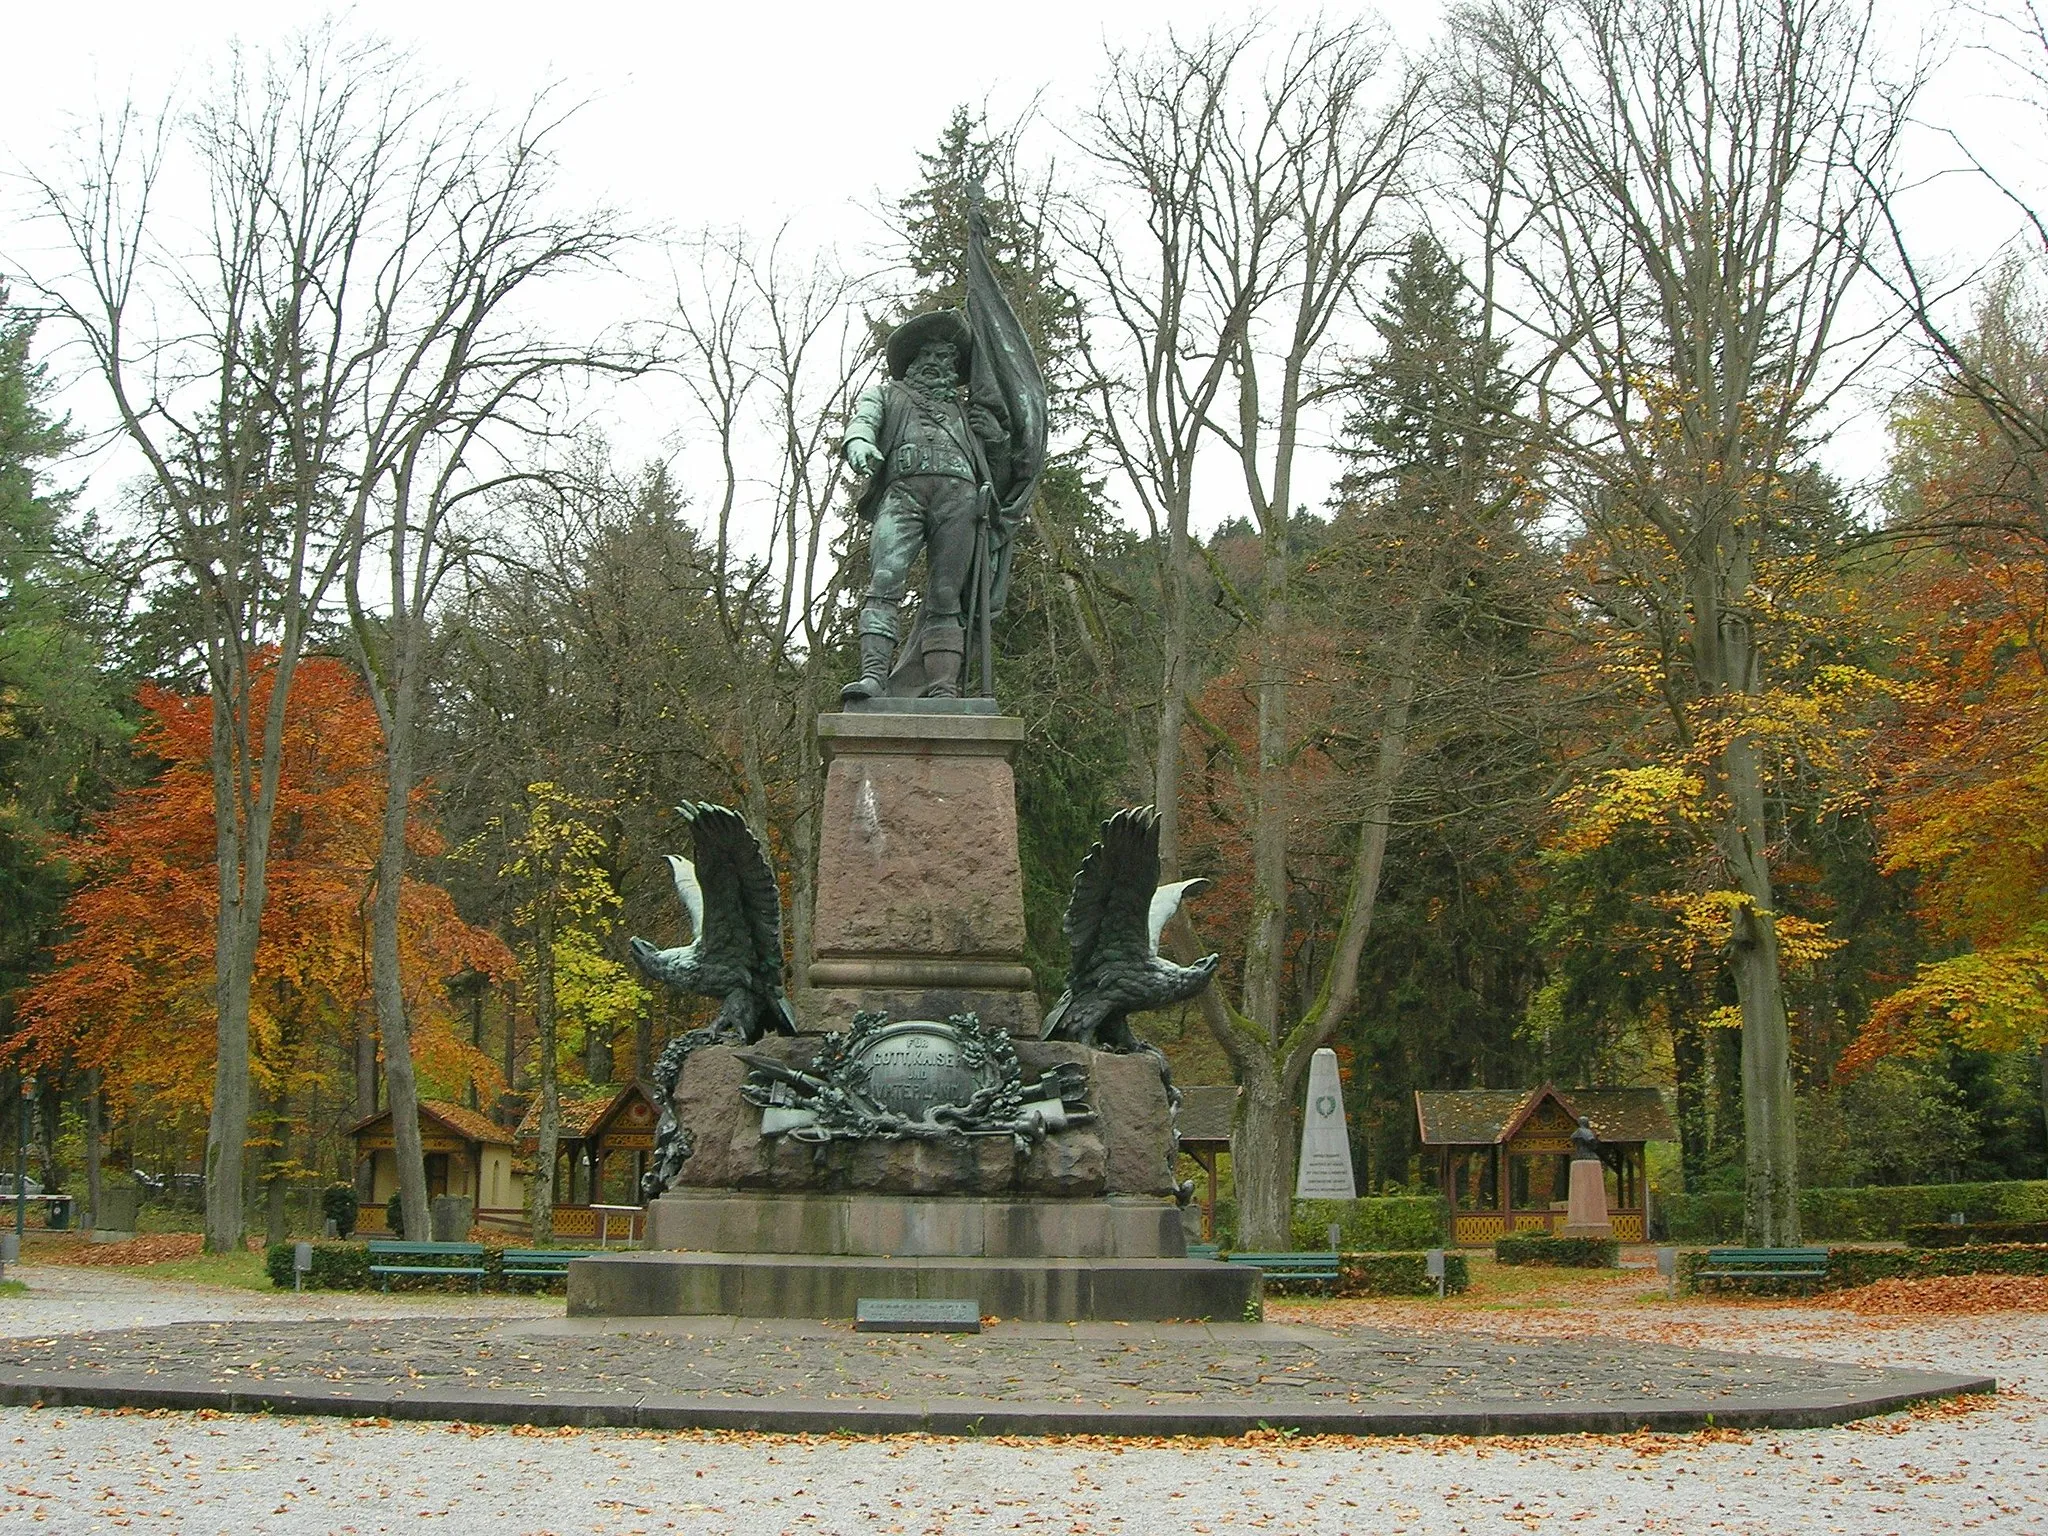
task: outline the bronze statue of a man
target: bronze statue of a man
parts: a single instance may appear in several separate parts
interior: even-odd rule
[[[978,601],[977,584],[997,510],[994,465],[1009,479],[1010,431],[1000,396],[970,397],[967,385],[974,338],[962,313],[948,309],[920,315],[893,332],[886,345],[888,379],[862,393],[849,422],[842,451],[852,469],[871,478],[857,509],[872,524],[869,584],[858,625],[862,673],[841,692],[846,703],[899,691],[939,698],[959,697],[967,649],[965,619]],[[927,572],[914,653],[896,667],[900,611],[914,560],[926,556]],[[900,686],[890,687],[893,666]]]

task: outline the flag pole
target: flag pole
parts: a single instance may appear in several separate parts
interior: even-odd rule
[[[983,514],[979,521],[977,571],[977,607],[981,663],[982,697],[994,698],[991,610],[992,525],[994,504],[992,489],[985,490],[981,498]]]

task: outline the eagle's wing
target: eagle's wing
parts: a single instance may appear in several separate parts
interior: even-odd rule
[[[721,805],[702,804],[680,808],[691,822],[696,852],[696,873],[702,887],[703,926],[699,949],[706,963],[740,967],[762,988],[779,993],[783,968],[780,934],[780,892],[768,860],[755,835],[738,813]]]
[[[671,869],[676,892],[688,918],[689,930],[685,937],[685,943],[693,941],[704,931],[704,898],[702,888],[697,878],[694,865],[688,860],[676,855],[668,855],[667,859]]]
[[[1210,883],[1207,879],[1199,877],[1160,886],[1154,891],[1149,905],[1148,920],[1150,954],[1156,956],[1161,935],[1186,896],[1197,893]]]
[[[1159,871],[1157,812],[1148,807],[1122,810],[1103,824],[1102,840],[1091,849],[1077,875],[1064,926],[1070,949],[1069,987],[1107,962],[1131,963],[1151,953],[1150,910]]]

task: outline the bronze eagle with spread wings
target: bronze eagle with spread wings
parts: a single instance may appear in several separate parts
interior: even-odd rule
[[[739,813],[720,805],[686,803],[676,808],[693,832],[695,860],[668,855],[678,897],[690,920],[693,936],[687,945],[663,950],[635,936],[630,942],[631,957],[642,974],[667,988],[721,999],[721,1008],[708,1033],[713,1040],[753,1043],[769,1032],[794,1035],[798,1027],[784,991],[780,893],[775,874],[759,841]]]
[[[1066,990],[1045,1018],[1041,1038],[1065,1040],[1122,1053],[1143,1049],[1128,1027],[1128,1014],[1165,1007],[1196,997],[1209,982],[1220,960],[1214,953],[1186,967],[1160,957],[1159,936],[1185,898],[1210,883],[1200,878],[1160,885],[1158,812],[1147,807],[1122,810],[1103,824],[1101,840],[1090,849],[1077,876],[1063,926],[1072,956]]]

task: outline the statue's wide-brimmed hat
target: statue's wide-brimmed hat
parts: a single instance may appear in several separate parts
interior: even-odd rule
[[[922,347],[932,341],[952,342],[959,351],[963,367],[972,348],[972,333],[961,310],[948,308],[926,313],[915,317],[896,329],[886,342],[886,359],[891,378],[902,379]]]

